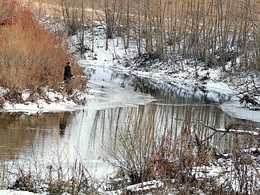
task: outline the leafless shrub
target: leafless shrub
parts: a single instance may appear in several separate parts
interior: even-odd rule
[[[68,165],[60,166],[56,167],[56,163],[53,161],[53,165],[49,165],[44,168],[39,164],[33,168],[33,164],[29,164],[29,169],[24,166],[21,162],[15,162],[10,166],[6,163],[1,163],[0,167],[2,167],[0,175],[1,188],[7,188],[17,190],[28,191],[36,193],[41,193],[60,194],[64,193],[75,194],[89,194],[96,193],[96,188],[94,187],[94,183],[92,179],[84,165],[76,160],[73,166]]]
[[[29,89],[34,93],[34,92],[44,96],[40,90],[47,85],[51,87],[55,85],[57,90],[62,83],[64,67],[69,57],[66,53],[66,45],[64,41],[64,37],[54,35],[47,29],[38,24],[31,13],[28,9],[17,6],[16,1],[11,1],[6,4],[6,1],[1,2],[0,13],[7,13],[2,16],[9,20],[12,19],[9,23],[3,24],[0,25],[0,39],[2,46],[0,49],[0,78],[1,86],[11,89],[9,93],[5,95],[4,99],[11,100],[17,98],[17,102],[22,102],[21,95],[21,91]],[[74,89],[82,89],[82,86],[86,84],[86,82],[82,80],[78,80],[73,84]],[[74,75],[82,75],[83,70],[77,66],[73,66],[72,69]],[[5,7],[14,7],[13,12],[5,12]]]
[[[258,170],[254,167],[256,161],[248,154],[242,152],[243,148],[252,145],[257,142],[258,138],[250,130],[243,132],[238,129],[241,127],[245,129],[251,129],[251,127],[240,123],[231,123],[226,126],[227,129],[219,131],[213,127],[203,125],[199,123],[194,124],[189,120],[183,121],[181,131],[174,139],[174,132],[170,129],[156,129],[155,124],[156,108],[150,107],[147,115],[143,115],[142,109],[136,114],[132,113],[126,120],[122,128],[118,124],[115,131],[118,138],[111,148],[105,148],[112,158],[109,162],[113,165],[118,168],[118,176],[110,181],[109,188],[126,190],[128,185],[154,180],[164,181],[166,188],[175,189],[180,193],[186,193],[190,192],[197,193],[201,191],[208,194],[227,194],[257,191],[257,187],[252,183],[254,180],[252,171]],[[232,153],[228,157],[219,150],[211,145],[212,138],[217,134],[221,134],[220,139],[227,134],[234,134],[234,142],[231,149]],[[205,173],[204,177],[203,167],[208,167],[213,166],[221,158],[230,160],[223,165],[219,164],[219,167],[223,169],[223,173],[227,178],[231,177],[230,183],[220,184],[219,179],[220,175],[216,177],[211,177]],[[241,186],[240,189],[234,189],[232,181],[236,181]],[[246,142],[245,136],[251,140],[251,144]],[[250,168],[252,175],[248,177],[247,172]],[[225,171],[229,168],[233,169],[230,173]],[[202,167],[197,175],[199,168],[195,167]],[[251,182],[250,186],[248,186],[248,182]]]

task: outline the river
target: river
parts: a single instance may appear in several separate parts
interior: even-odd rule
[[[141,129],[143,124],[146,127],[152,128],[158,133],[158,137],[166,133],[171,133],[171,137],[177,137],[185,125],[196,129],[201,135],[205,137],[211,133],[209,130],[205,131],[204,124],[216,128],[224,128],[227,124],[240,122],[249,125],[253,129],[260,126],[259,123],[243,120],[231,117],[225,113],[219,108],[219,104],[203,98],[183,94],[182,90],[169,90],[166,84],[159,84],[153,83],[147,79],[141,79],[133,75],[128,75],[116,72],[108,68],[96,67],[89,67],[87,73],[90,77],[90,86],[94,92],[95,98],[91,99],[86,105],[78,107],[76,111],[71,112],[41,113],[33,115],[29,115],[25,113],[0,113],[0,161],[28,160],[39,161],[50,163],[58,161],[69,162],[79,159],[89,161],[96,161],[108,157],[107,152],[108,148],[116,148],[117,139],[121,131],[134,131],[137,126]],[[213,139],[213,144],[223,151],[228,151],[237,141],[238,137],[231,134],[216,134]],[[253,147],[257,144],[248,136],[239,143],[244,145],[244,147]]]

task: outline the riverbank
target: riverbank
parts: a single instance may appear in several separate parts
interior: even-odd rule
[[[165,184],[158,179],[131,185],[128,181],[125,182],[123,177],[119,178],[113,178],[103,181],[97,184],[98,187],[93,189],[96,192],[100,194],[123,194],[125,189],[130,193],[173,193],[180,193],[188,190],[195,194],[200,192],[202,193],[211,194],[217,191],[211,190],[212,186],[218,190],[223,190],[223,192],[230,192],[238,191],[241,183],[246,185],[252,181],[253,182],[259,183],[258,178],[254,181],[254,176],[259,170],[258,164],[259,160],[258,149],[252,150],[252,154],[244,151],[239,151],[239,156],[232,156],[233,154],[221,154],[214,157],[215,153],[211,153],[211,148],[198,152],[199,145],[195,145],[200,143],[207,143],[202,140],[196,140],[195,134],[191,138],[189,134],[183,134],[183,137],[176,139],[180,141],[186,139],[188,147],[192,144],[194,151],[191,151],[190,148],[178,148],[181,151],[187,149],[188,153],[175,151],[177,155],[174,157],[182,157],[180,161],[151,161],[152,165],[156,165],[159,171],[164,171],[163,167],[169,167],[163,163],[169,163],[167,165],[172,166],[170,170],[165,170],[168,175],[168,173],[175,174],[174,180],[167,180]],[[103,77],[105,83],[106,79],[105,74],[102,75],[102,67],[108,67],[116,72],[123,72],[129,74],[134,74],[140,77],[144,77],[152,80],[156,83],[175,90],[180,90],[180,93],[185,97],[193,94],[192,82],[192,80],[189,81],[190,85],[186,84],[182,84],[181,76],[173,82],[170,82],[163,78],[164,73],[158,73],[158,77],[151,75],[147,75],[145,71],[133,70],[131,68],[122,66],[119,62],[115,63],[112,63],[111,55],[104,56],[103,52],[107,53],[101,50],[100,55],[110,62],[102,64],[102,61],[97,60],[90,60],[79,58],[78,59],[80,65],[85,68],[98,66],[100,73]],[[58,181],[51,180],[45,175],[44,179],[38,180],[32,177],[31,178],[37,188],[43,186],[45,191],[52,190],[68,191],[74,189],[78,190],[78,186],[72,185],[71,181],[75,181],[70,178],[67,180],[56,180]],[[240,179],[246,178],[246,171],[239,175],[239,171],[244,169],[248,169],[252,170],[248,183],[234,179],[236,178]],[[106,86],[101,83],[100,88],[106,95],[106,90],[110,86]],[[236,133],[232,131],[227,132],[223,128],[223,132],[219,132],[221,137],[230,133]],[[50,167],[49,165],[47,166],[43,166],[41,173],[46,172],[47,174]],[[203,97],[203,93],[197,90],[195,93],[198,99]],[[130,140],[133,145],[140,143],[139,140]],[[121,94],[114,90],[114,99]],[[201,163],[195,160],[204,159],[204,156],[207,161]],[[54,171],[58,174],[60,170],[58,166]],[[204,139],[212,139],[211,134]],[[32,169],[24,173],[30,175]],[[85,139],[81,142],[86,146],[86,141]],[[100,171],[100,166],[96,166],[96,170]],[[239,170],[237,170],[237,164],[240,163]],[[196,132],[199,133],[201,129],[199,127]],[[247,188],[251,190],[259,190],[254,188]],[[244,162],[244,159],[249,159],[250,161]],[[109,102],[109,108],[112,106],[111,102]],[[224,177],[222,170],[226,171]],[[224,188],[218,187],[225,184]],[[119,116],[117,113],[111,116]],[[105,118],[110,121],[110,118],[103,117]],[[199,191],[201,187],[204,191]],[[85,136],[79,136],[83,139]],[[158,160],[156,158],[149,160]],[[126,189],[121,186],[127,186]],[[147,148],[146,144],[142,145]],[[39,181],[43,182],[38,185]],[[197,130],[193,128],[189,130]],[[202,159],[199,155],[203,155]],[[79,176],[81,172],[77,172]],[[194,164],[198,165],[195,168]],[[79,184],[82,184],[79,179]],[[186,188],[181,187],[186,185]],[[243,192],[248,189],[243,189]],[[144,132],[142,128],[142,135]],[[83,167],[85,165],[82,161]],[[49,184],[48,188],[45,187]],[[223,96],[225,99],[227,96]],[[102,124],[106,124],[104,121]],[[215,135],[215,132],[211,133]],[[181,156],[177,156],[178,153]],[[84,167],[88,170],[88,167]],[[185,177],[186,174],[189,177]],[[170,179],[170,176],[166,178]],[[30,185],[25,187],[31,187]],[[74,131],[78,128],[75,128]],[[130,169],[125,170],[129,171]],[[188,73],[186,77],[188,77]],[[18,172],[17,176],[19,176]]]
[[[219,106],[222,110],[235,117],[259,122],[259,111],[255,110],[250,104],[246,105],[239,104],[240,99],[251,87],[260,86],[259,76],[259,72],[253,72],[245,71],[240,73],[235,71],[235,67],[229,62],[225,65],[226,72],[223,72],[221,67],[206,68],[202,63],[193,59],[185,59],[173,53],[169,58],[161,61],[152,54],[143,54],[142,57],[138,57],[136,45],[134,39],[131,40],[128,50],[124,46],[124,40],[120,37],[108,40],[108,48],[106,51],[106,35],[101,23],[96,22],[93,31],[86,31],[85,36],[84,45],[85,53],[80,55],[79,46],[79,35],[72,36],[68,38],[69,44],[69,49],[68,53],[75,56],[77,63],[85,69],[89,66],[109,67],[116,72],[121,72],[134,75],[140,78],[146,78],[159,85],[161,84],[173,91],[179,91],[180,95],[185,97],[189,96],[193,96],[197,98],[215,102],[221,104],[225,102],[229,103]],[[29,113],[46,112],[56,112],[68,110],[77,110],[79,102],[85,102],[94,97],[92,91],[74,91],[73,95],[67,96],[56,91],[50,90],[46,86],[43,90],[46,95],[46,98],[40,97],[34,102],[25,100],[30,96],[30,90],[21,91],[21,96],[24,103],[19,103],[16,101],[8,101],[4,102],[2,112],[25,112]],[[0,97],[6,94],[9,89],[0,88]],[[254,99],[260,102],[260,95],[256,93]],[[95,34],[94,38],[91,33]]]
[[[78,55],[77,58],[78,64],[83,67],[93,66],[108,67],[118,72],[122,72],[126,74],[132,74],[137,76],[140,78],[147,78],[158,85],[162,84],[166,87],[173,91],[179,91],[184,97],[191,96],[221,104],[221,109],[232,116],[243,119],[251,120],[256,122],[260,122],[259,113],[252,105],[239,104],[239,101],[243,94],[242,92],[246,93],[246,89],[251,87],[260,86],[259,76],[259,72],[249,72],[251,71],[236,73],[234,71],[234,67],[232,67],[231,62],[226,64],[226,68],[227,72],[223,72],[221,67],[209,68],[205,69],[204,65],[192,59],[184,59],[179,56],[175,56],[173,55],[171,59],[160,61],[158,59],[148,55],[145,55],[141,58],[137,58],[137,53],[134,42],[128,49],[125,49],[123,39],[119,37],[109,40],[108,49],[105,49],[105,34],[102,28],[97,25],[94,33],[97,34],[93,42],[91,33],[87,33],[85,36],[85,42],[86,48],[94,47],[93,52],[89,49],[82,55]],[[77,36],[70,37],[70,53],[78,53],[77,49],[78,41]],[[260,100],[260,94],[256,93],[254,98],[259,102]],[[225,102],[232,102],[232,104],[223,104]]]
[[[38,94],[38,98],[33,101],[31,101],[29,97],[33,95],[34,92],[32,92],[29,90],[21,91],[20,94],[22,101],[21,103],[18,103],[17,100],[7,100],[3,102],[2,109],[0,109],[1,112],[21,112],[29,114],[43,113],[48,112],[75,111],[79,105],[84,104],[93,98],[93,94],[91,90],[87,86],[84,91],[75,90],[70,94],[60,92],[53,89],[48,89],[48,87],[42,88],[44,96]],[[8,93],[9,89],[7,89],[0,87],[0,97]],[[37,94],[34,95],[37,96]]]
[[[226,126],[221,129],[214,129],[215,120],[209,122],[210,114],[207,110],[202,115],[196,115],[196,106],[188,106],[184,103],[181,107],[189,107],[183,118],[174,109],[166,111],[165,115],[160,112],[161,119],[155,113],[153,106],[146,113],[143,106],[136,113],[134,108],[137,101],[133,97],[136,93],[127,93],[123,95],[121,90],[110,90],[111,94],[107,93],[110,86],[104,85],[106,78],[100,81],[98,94],[102,99],[104,95],[109,95],[117,104],[109,100],[106,104],[108,112],[99,101],[92,114],[90,107],[85,107],[80,116],[76,118],[74,124],[80,124],[71,127],[65,116],[61,116],[59,120],[55,121],[52,129],[50,121],[45,122],[47,127],[33,128],[33,124],[39,124],[39,118],[34,120],[23,128],[26,133],[25,138],[36,132],[40,132],[53,138],[55,142],[48,142],[46,136],[40,137],[43,143],[36,139],[31,139],[37,144],[46,143],[42,147],[44,151],[48,150],[46,146],[51,146],[52,156],[55,160],[47,164],[35,157],[32,162],[27,161],[29,154],[25,152],[25,162],[18,162],[18,168],[14,169],[9,163],[2,163],[1,167],[6,168],[0,176],[8,183],[7,187],[39,193],[63,194],[123,194],[127,193],[146,194],[225,194],[259,192],[259,148],[250,148],[258,145],[259,134],[254,130],[237,130],[240,126],[233,121],[225,123],[228,116],[222,117]],[[248,87],[251,77],[234,73],[230,64],[226,65],[227,73],[218,68],[206,68],[198,62],[191,59],[184,59],[173,54],[168,60],[160,61],[154,56],[145,54],[137,59],[137,49],[132,44],[128,49],[124,48],[123,40],[119,37],[109,40],[108,49],[104,49],[106,42],[103,27],[99,28],[98,23],[93,42],[91,33],[87,33],[85,39],[86,52],[82,55],[78,55],[78,36],[70,37],[70,54],[75,54],[78,64],[84,68],[93,67],[106,67],[116,72],[121,72],[141,78],[146,78],[154,83],[172,91],[177,91],[183,98],[191,96],[195,97],[199,100],[208,101],[208,106],[212,103],[221,104],[230,111],[246,119],[260,121],[255,116],[259,115],[259,111],[253,111],[243,107],[238,103],[239,99],[237,87],[244,82]],[[42,113],[47,112],[74,111],[80,109],[79,105],[74,102],[70,96],[62,95],[46,88],[44,90],[47,95],[46,99],[40,99],[35,102],[26,101],[28,91],[21,92],[21,96],[26,104],[6,103],[3,111],[10,112]],[[98,151],[86,145],[100,145],[101,142],[87,142],[89,136],[93,140],[99,138],[103,140],[104,135],[112,136],[115,140],[109,138],[107,147],[102,145],[102,152],[112,153],[112,159],[104,159],[116,167],[112,175],[106,175],[107,166],[103,166],[97,163],[93,165],[95,171],[102,172],[103,180],[99,180],[97,184],[92,180],[87,161],[81,159],[88,155],[87,150],[99,155]],[[83,100],[95,99],[96,91],[91,95],[85,92],[78,91],[74,93]],[[63,155],[72,157],[72,153],[64,153],[74,149],[79,156],[75,162],[63,161]],[[126,104],[134,114],[125,118],[122,109]],[[227,143],[232,153],[226,153],[222,140],[232,140]],[[120,146],[118,152],[109,151],[109,147],[116,143]],[[86,115],[95,114],[95,120],[87,120]],[[156,129],[152,122],[161,122],[163,125]],[[71,145],[67,143],[66,135],[74,140]],[[158,130],[164,134],[157,137],[153,136]],[[119,95],[124,104],[119,104],[116,100]],[[103,134],[99,134],[97,128],[99,123]],[[125,129],[118,125],[119,121],[123,121]],[[81,143],[85,150],[81,151],[77,148]],[[2,193],[19,193],[14,191],[6,190]],[[33,152],[38,151],[35,145],[31,145]],[[150,97],[143,97],[140,102],[145,102]],[[21,131],[17,131],[17,137],[22,137]],[[229,101],[235,103],[230,106],[225,106]],[[21,124],[17,123],[17,130],[21,130]],[[165,126],[170,121],[174,122],[169,127]],[[76,131],[85,132],[75,136]],[[53,143],[57,143],[59,150],[55,148]],[[116,122],[114,126],[106,122]],[[10,129],[12,135],[14,131],[12,125]],[[127,123],[119,118],[128,119]],[[115,128],[115,134],[109,132]],[[172,138],[172,133],[176,133],[176,137]],[[7,89],[0,89],[4,94]],[[31,143],[26,138],[24,143]],[[121,82],[120,89],[125,87]],[[146,93],[144,89],[136,89]],[[127,103],[129,97],[132,104]],[[234,110],[234,106],[242,112]],[[114,113],[110,108],[115,108]],[[257,74],[252,78],[258,78]],[[135,118],[136,114],[141,118]],[[250,125],[244,127],[250,129]],[[63,140],[67,148],[63,146]],[[99,162],[103,159],[98,157]],[[166,103],[165,107],[170,108]],[[202,112],[202,108],[197,112]],[[169,116],[171,120],[166,120]],[[176,124],[175,132],[173,130]],[[89,50],[93,47],[93,51]]]

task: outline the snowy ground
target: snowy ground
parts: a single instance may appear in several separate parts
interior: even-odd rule
[[[260,111],[256,111],[243,108],[241,106],[238,101],[233,100],[233,101],[224,102],[220,107],[223,111],[229,114],[230,116],[242,119],[251,120],[251,121],[260,122]]]
[[[181,89],[185,95],[190,94],[190,95],[195,94],[199,98],[203,96],[211,100],[218,102],[225,102],[221,107],[222,110],[235,117],[242,118],[258,122],[260,122],[259,117],[259,111],[250,111],[243,108],[238,102],[239,98],[235,95],[237,92],[231,89],[236,89],[235,83],[242,80],[233,80],[231,83],[224,73],[219,69],[211,69],[205,70],[202,65],[189,59],[181,59],[180,57],[176,56],[166,62],[161,62],[157,60],[149,61],[149,59],[142,60],[136,58],[136,47],[130,45],[129,49],[125,50],[122,39],[118,38],[109,41],[109,49],[105,51],[105,36],[102,28],[98,24],[95,32],[96,36],[94,42],[94,51],[87,50],[87,52],[83,55],[77,55],[78,64],[83,67],[96,66],[110,67],[116,71],[122,71],[126,73],[148,78],[159,83],[163,82],[171,84],[172,87]],[[41,99],[34,103],[28,102],[24,104],[14,104],[9,102],[5,102],[2,112],[24,112],[31,113],[57,111],[72,110],[77,109],[75,103],[57,92],[49,91],[46,95],[53,101],[47,103],[45,100]],[[69,53],[78,53],[78,36],[74,36],[69,38],[70,48]],[[91,48],[93,43],[91,34],[87,33],[86,35],[85,44],[87,48]],[[91,95],[80,93],[80,97],[88,99],[94,97]],[[202,82],[199,80],[204,77],[208,72],[210,78]],[[0,88],[0,96],[4,94],[6,89]],[[25,100],[28,96],[28,91],[22,93]],[[197,72],[197,77],[195,77],[195,72]]]
[[[82,67],[86,67],[90,65],[95,66],[103,66],[110,67],[118,71],[122,71],[126,73],[148,78],[158,83],[170,83],[172,88],[181,89],[186,96],[188,94],[197,96],[198,98],[205,97],[210,100],[221,103],[225,102],[225,104],[221,105],[221,109],[232,116],[239,118],[260,122],[259,115],[260,111],[250,111],[239,104],[239,99],[236,95],[237,91],[237,83],[242,83],[246,80],[251,80],[248,78],[231,78],[233,79],[227,77],[227,73],[223,73],[220,68],[213,68],[205,70],[202,65],[190,59],[180,59],[176,55],[177,61],[173,62],[174,59],[170,59],[166,62],[161,62],[157,60],[150,61],[149,59],[136,59],[136,50],[134,46],[128,48],[130,49],[125,50],[122,40],[118,38],[109,41],[109,49],[105,51],[105,42],[104,35],[98,27],[96,30],[98,35],[95,39],[94,44],[94,50],[93,52],[89,50],[82,56],[78,57],[78,62]],[[76,36],[70,38],[71,48],[70,52],[73,53],[77,52],[75,45],[77,45],[78,39]],[[86,34],[85,45],[90,48],[93,43],[91,41],[91,34]],[[210,77],[205,81],[200,81],[208,72]],[[195,77],[195,72],[197,72],[198,77]],[[227,69],[229,68],[229,64],[227,64]]]
[[[99,35],[95,37],[94,52],[88,51],[82,56],[79,55],[76,57],[79,65],[83,67],[93,66],[110,67],[116,71],[120,71],[126,73],[148,78],[156,82],[160,83],[162,82],[171,84],[172,87],[177,88],[181,88],[185,94],[195,94],[198,98],[204,96],[211,100],[218,102],[223,102],[221,109],[232,116],[249,120],[260,122],[260,111],[252,111],[244,108],[239,104],[238,99],[234,90],[235,86],[225,78],[225,74],[219,69],[213,69],[205,70],[201,65],[195,66],[191,60],[181,60],[176,63],[171,62],[170,66],[166,65],[165,62],[153,61],[153,63],[142,67],[138,66],[138,61],[134,60],[136,55],[135,48],[131,47],[127,50],[124,49],[123,44],[120,39],[109,40],[109,49],[105,51],[105,42],[103,33],[98,33]],[[46,90],[47,94],[53,101],[49,103],[42,99],[38,100],[36,103],[28,102],[24,104],[13,104],[9,102],[5,102],[2,112],[25,112],[31,114],[39,112],[47,112],[71,110],[79,109],[78,108],[75,103],[67,98],[56,92]],[[77,52],[76,46],[78,41],[77,35],[70,38],[70,53]],[[1,190],[0,194],[17,195],[29,195],[34,193],[26,192],[22,192],[7,190]],[[199,79],[195,79],[195,71],[197,68],[198,78],[202,78],[209,72],[210,79],[205,83],[200,82]],[[90,47],[92,43],[90,41],[92,37],[88,33],[84,44]],[[79,94],[86,98],[93,98],[93,95],[85,94]],[[4,94],[7,90],[0,87],[0,96]],[[28,91],[23,92],[23,94],[25,101],[28,96]],[[207,167],[210,175],[212,167]],[[219,169],[216,166],[214,170]]]
[[[33,195],[34,193],[26,191],[22,191],[8,190],[0,190],[0,195]]]
[[[71,98],[65,95],[65,96],[58,92],[51,90],[49,90],[46,86],[45,93],[48,100],[47,102],[44,98],[38,99],[38,100],[34,102],[26,101],[27,99],[30,95],[30,90],[23,91],[22,93],[22,97],[25,102],[26,103],[18,103],[8,102],[10,101],[5,102],[2,110],[0,110],[0,111],[5,112],[23,112],[28,114],[32,114],[48,112],[72,111],[76,109],[77,105],[74,101],[71,100]],[[79,101],[85,99],[89,100],[93,98],[92,91],[90,90],[86,92],[84,92],[74,91]],[[8,90],[1,87],[0,88],[0,96],[4,95]]]

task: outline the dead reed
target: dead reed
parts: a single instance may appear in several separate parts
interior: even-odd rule
[[[175,126],[171,122],[175,123],[178,121],[170,118],[177,116],[170,109],[162,110],[157,106],[152,105],[147,107],[131,108],[128,113],[121,118],[117,117],[119,112],[114,113],[115,126],[110,126],[113,128],[110,143],[111,148],[106,145],[104,148],[109,155],[108,161],[117,168],[118,174],[109,183],[109,188],[111,191],[111,184],[115,180],[112,190],[122,190],[126,192],[128,190],[127,186],[154,180],[163,181],[167,190],[170,191],[174,189],[181,193],[197,193],[201,191],[207,194],[232,194],[239,193],[260,192],[255,182],[259,179],[257,175],[258,169],[257,162],[252,153],[247,153],[243,149],[253,147],[259,140],[258,136],[244,134],[242,135],[229,131],[217,133],[194,119],[197,114],[187,111],[178,129],[170,128]],[[216,162],[225,175],[224,177],[232,178],[228,183],[222,184],[220,175],[212,177],[202,171],[208,167],[213,166]],[[215,145],[215,136],[217,136],[218,142],[225,143],[228,137],[232,138],[229,143],[229,150],[222,149]],[[239,127],[245,127],[249,129],[252,128],[241,123]],[[224,164],[218,163],[218,160],[223,158]],[[236,185],[240,186],[237,189],[232,181],[237,181]],[[225,157],[224,153],[229,153],[229,157]],[[246,174],[249,169],[251,175]],[[231,172],[225,172],[228,168]],[[162,190],[161,186],[156,190]],[[208,115],[200,115],[203,117]]]
[[[16,1],[7,1],[5,0],[0,2],[0,40],[1,44],[0,51],[0,85],[11,90],[8,94],[13,97],[6,97],[10,99],[14,98],[19,100],[19,94],[22,90],[29,89],[34,92],[36,92],[42,88],[47,86],[59,89],[59,86],[63,80],[63,71],[67,61],[71,57],[67,55],[67,48],[65,38],[62,34],[54,34],[48,29],[42,26],[37,22],[32,14],[28,9],[19,7]],[[72,69],[74,75],[82,75],[83,71],[77,66],[73,66]],[[80,79],[73,82],[74,89],[81,88],[84,82]]]

